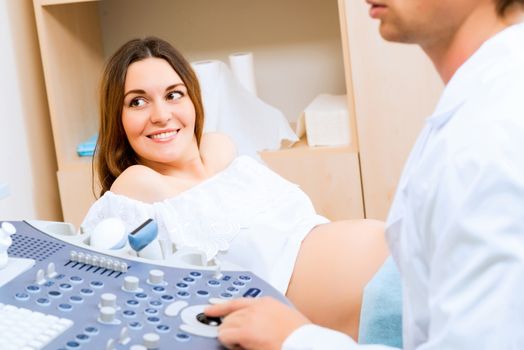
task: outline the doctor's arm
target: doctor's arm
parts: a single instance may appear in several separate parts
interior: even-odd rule
[[[219,329],[219,339],[227,348],[236,349],[239,345],[242,349],[253,350],[349,350],[353,349],[380,350],[393,349],[385,346],[375,345],[358,346],[355,341],[345,334],[325,328],[311,324],[309,320],[296,310],[289,307],[272,298],[266,297],[257,299],[240,298],[229,302],[208,307],[205,311],[206,315],[218,317],[227,315]]]

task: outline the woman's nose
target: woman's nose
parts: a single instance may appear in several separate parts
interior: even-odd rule
[[[150,119],[152,123],[161,123],[161,124],[165,123],[171,119],[171,111],[168,105],[164,103],[160,102],[156,102],[158,103],[155,103],[151,112],[151,114]]]

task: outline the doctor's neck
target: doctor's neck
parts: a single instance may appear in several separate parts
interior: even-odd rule
[[[521,23],[524,21],[524,9],[520,6],[511,6],[507,8],[503,15],[497,14],[493,6],[479,6],[459,23],[453,27],[443,31],[443,35],[432,40],[428,40],[423,43],[419,43],[421,47],[432,61],[441,78],[446,85],[462,64],[480,48],[482,44],[501,31],[514,24]]]

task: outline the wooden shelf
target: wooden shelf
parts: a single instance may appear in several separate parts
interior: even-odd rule
[[[307,140],[305,138],[301,138],[301,139],[290,147],[284,147],[278,150],[272,151],[262,151],[265,153],[273,153],[277,156],[283,156],[287,157],[289,153],[299,155],[303,153],[312,153],[320,155],[338,154],[343,153],[359,153],[355,144],[344,146],[318,146],[312,147],[307,144]]]
[[[70,4],[86,2],[97,2],[101,0],[41,0],[39,1],[35,1],[35,3],[38,2],[40,6],[63,5],[66,4]]]
[[[352,147],[309,147],[304,139],[302,139],[291,148],[274,151],[262,151],[260,155],[264,162],[273,170],[290,181],[299,185],[310,197],[318,213],[325,216],[331,220],[337,220],[363,218],[364,214],[359,165],[359,155]]]
[[[197,20],[185,22],[176,31],[170,24],[174,16],[191,17],[199,16],[204,26],[216,15],[209,7],[217,8],[216,3],[175,1],[169,2],[129,1],[128,14],[122,18],[120,4],[96,0],[33,0],[58,167],[57,173],[64,220],[78,225],[95,198],[92,192],[91,157],[77,157],[76,146],[97,132],[98,125],[98,86],[106,56],[131,37],[156,35],[190,48],[200,41],[183,34],[176,37],[181,29],[196,33],[191,27]],[[266,51],[269,42],[273,43],[278,32],[284,38],[275,45],[283,60],[296,67],[295,60],[290,60],[290,50],[280,50],[281,46],[293,48],[305,59],[311,60],[312,68],[307,71],[314,76],[315,82],[307,87],[286,88],[290,95],[275,93],[275,100],[293,101],[301,105],[320,92],[326,82],[338,81],[347,85],[341,62],[333,59],[333,42],[338,42],[340,34],[332,25],[336,19],[337,0],[323,1],[317,0],[309,5],[301,7],[305,16],[302,22],[304,29],[285,30],[295,19],[297,1],[284,3],[273,0],[283,11],[277,11],[265,1],[256,0],[249,8],[264,12],[264,16],[273,16],[279,32],[267,28],[267,22],[258,20],[252,36]],[[302,140],[291,148],[262,153],[262,157],[274,170],[302,187],[310,196],[318,211],[331,219],[339,219],[363,217],[363,207],[357,142],[345,147],[310,147]],[[323,21],[333,37],[317,46],[331,48],[322,56],[304,54],[303,46],[309,47],[316,32],[309,27],[310,19],[324,16]],[[236,0],[229,9],[223,9],[233,23],[221,37],[239,36],[239,40],[233,42],[252,44],[251,34],[232,30],[239,25],[248,28],[254,24],[239,20],[237,13],[245,14],[245,9],[238,9],[242,1]],[[272,65],[278,66],[278,62],[272,62],[261,74],[266,80],[275,70]],[[303,79],[303,75],[293,71],[289,80],[280,83]],[[147,18],[137,23],[133,16],[144,13],[147,8]],[[217,49],[215,40],[207,42],[217,53],[230,47]],[[199,59],[198,52],[192,52],[188,59]],[[329,74],[314,69],[322,64]],[[165,4],[169,4],[172,14],[166,15]],[[207,48],[200,48],[203,54],[207,54]],[[213,26],[212,38],[217,34]],[[322,52],[315,47],[314,54]],[[270,79],[281,79],[280,75]],[[295,16],[291,19],[286,13]],[[322,37],[315,40],[326,40]]]

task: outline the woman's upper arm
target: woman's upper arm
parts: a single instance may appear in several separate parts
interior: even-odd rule
[[[224,168],[231,163],[231,162],[237,155],[236,147],[232,139],[227,134],[218,133],[212,132],[214,133],[207,133],[203,135],[200,147],[201,153],[207,162],[213,161],[215,167],[220,169]]]
[[[114,182],[109,190],[115,194],[123,195],[133,199],[145,202],[155,202],[163,198],[161,181],[158,174],[149,168],[141,165],[133,165],[125,170]]]

